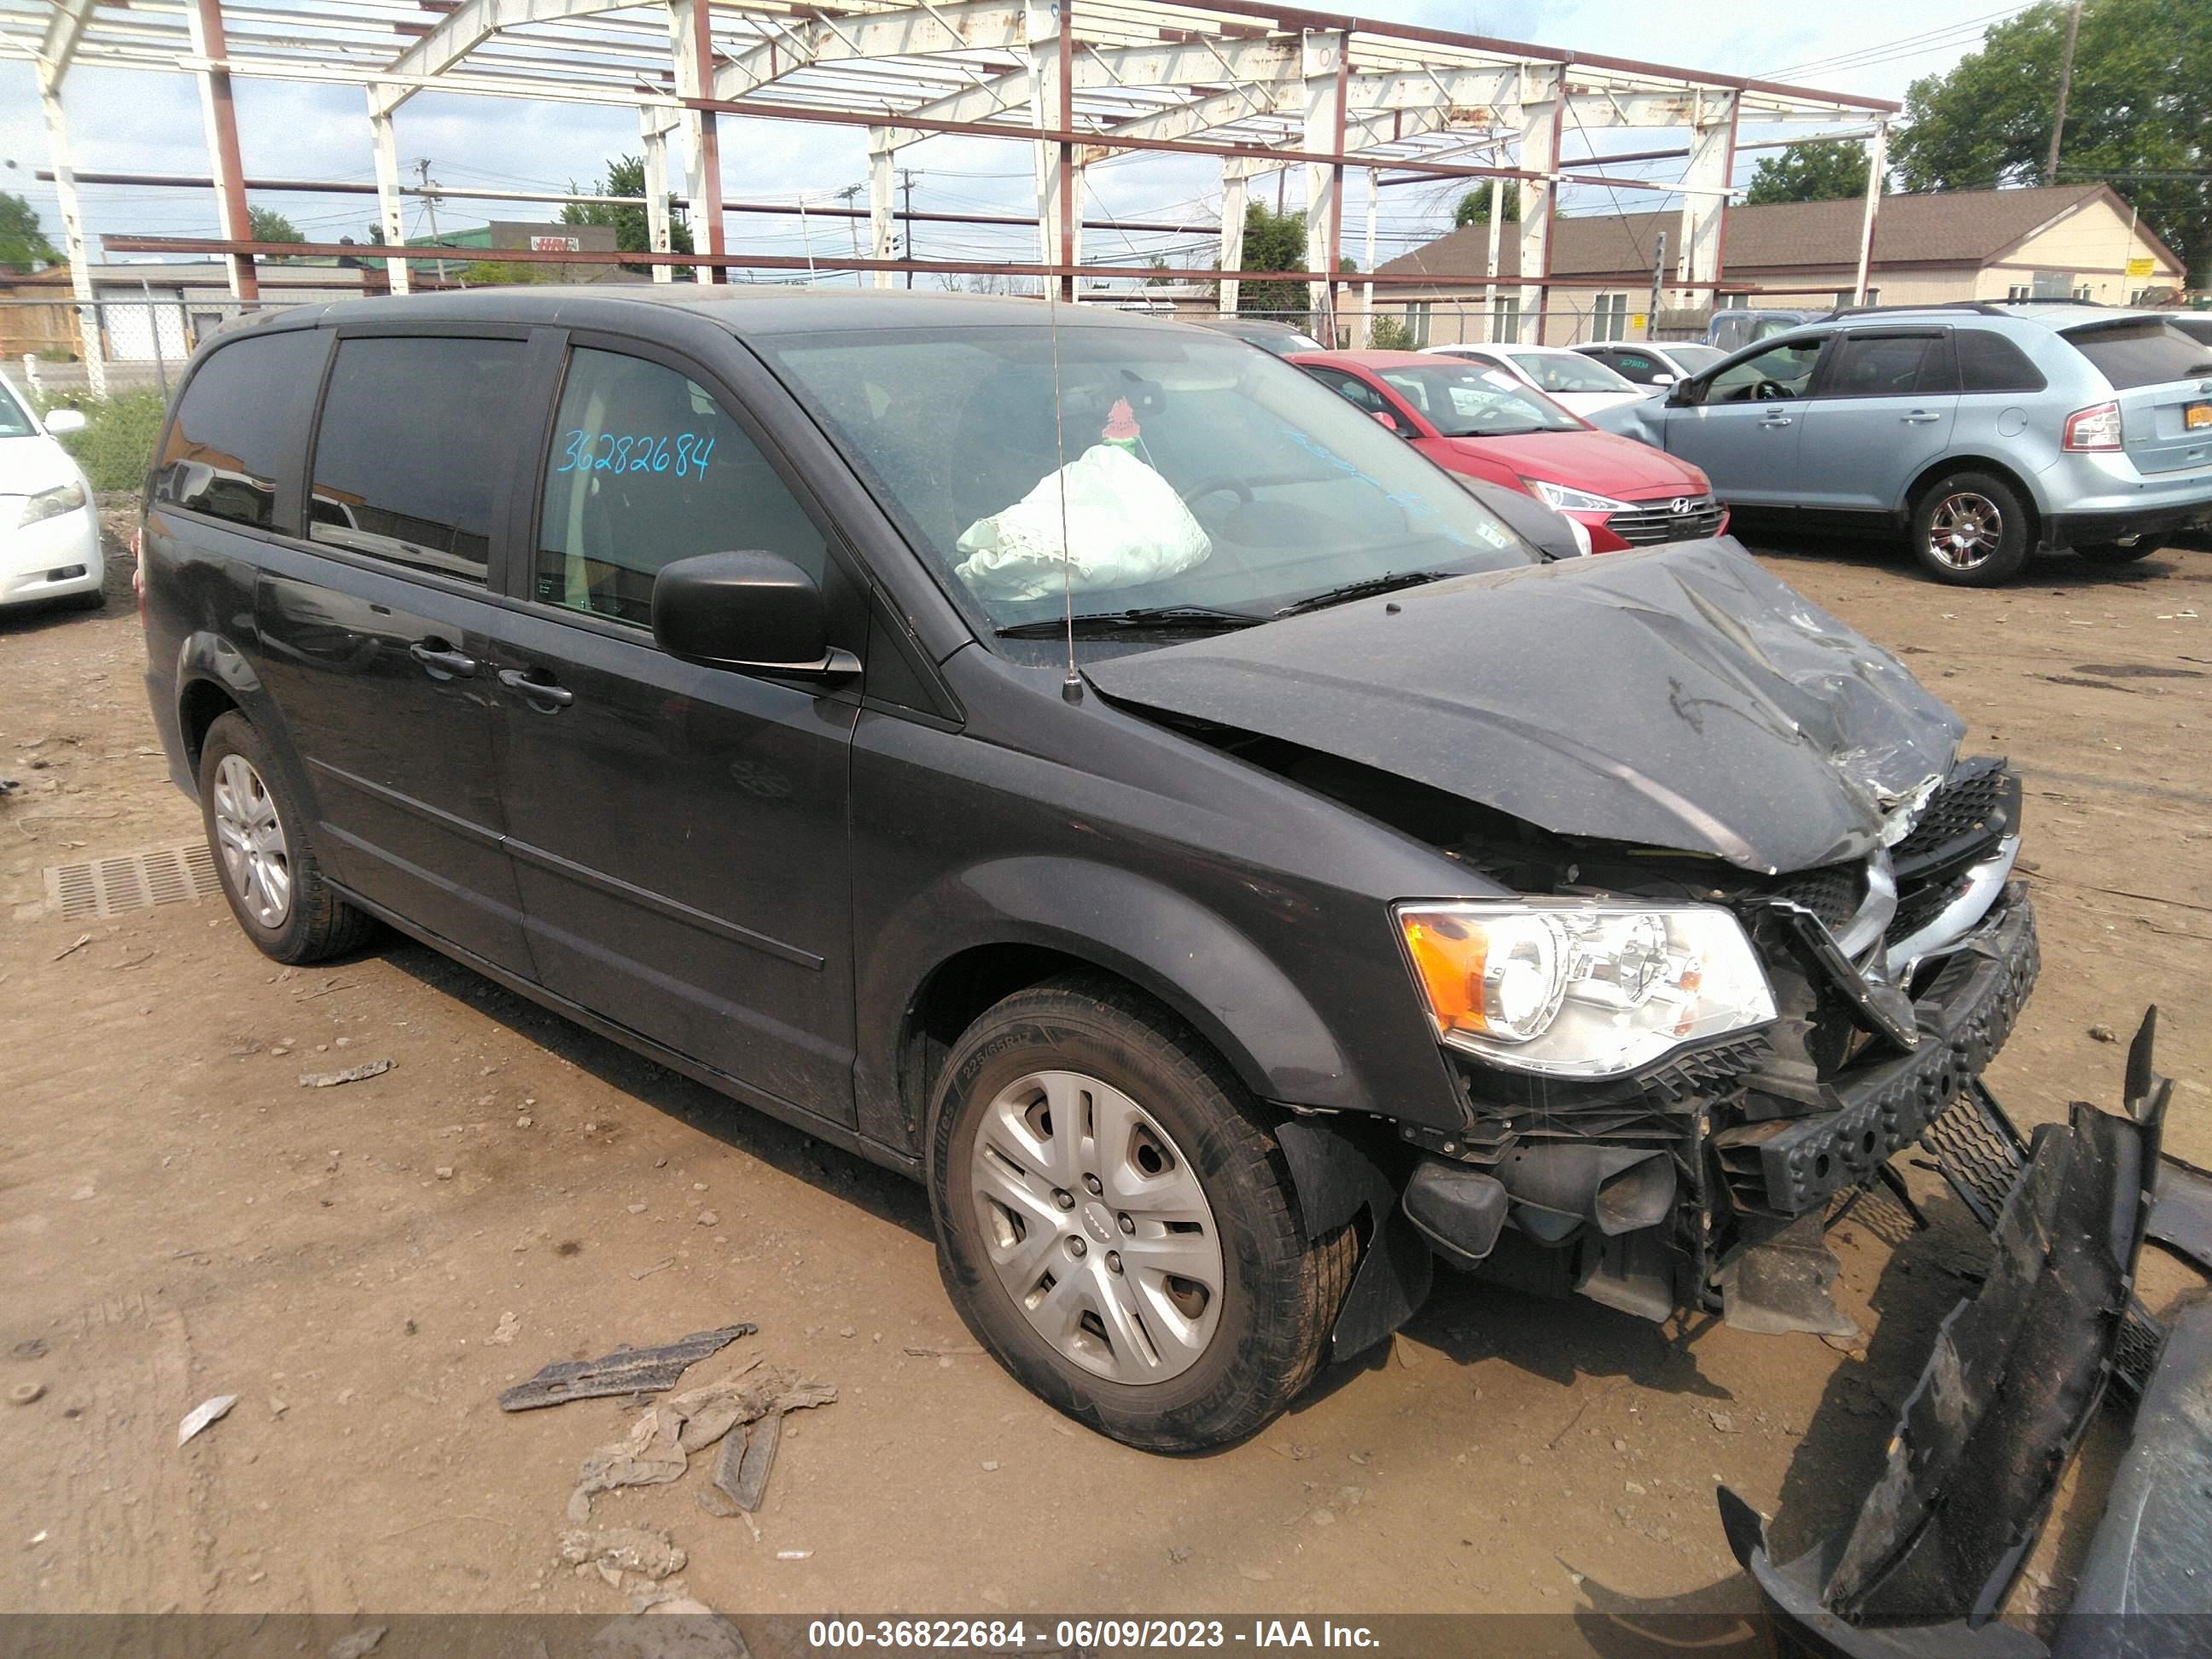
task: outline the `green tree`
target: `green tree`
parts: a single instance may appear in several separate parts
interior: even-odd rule
[[[1454,227],[1462,228],[1490,222],[1490,187],[1486,184],[1467,192],[1460,198],[1454,213]],[[1512,181],[1508,181],[1502,193],[1504,222],[1517,223],[1521,216],[1519,189]]]
[[[1863,198],[1867,186],[1869,161],[1863,144],[1847,139],[1796,144],[1757,161],[1744,199],[1747,205]]]
[[[1259,202],[1247,207],[1240,265],[1247,270],[1304,270],[1306,264],[1306,229],[1304,212],[1274,213]],[[1238,308],[1241,313],[1267,313],[1285,321],[1302,324],[1310,308],[1307,287],[1302,281],[1269,282],[1243,282],[1239,288]]]
[[[601,203],[568,204],[559,216],[562,223],[579,226],[607,226],[615,229],[617,249],[624,252],[647,252],[651,246],[648,214],[644,204],[620,205]],[[571,193],[637,197],[646,195],[644,159],[641,156],[623,156],[610,162],[604,179],[584,190],[570,181]],[[689,253],[695,250],[689,226],[672,215],[671,245],[673,251]],[[674,273],[678,280],[693,280],[694,270],[679,266]],[[637,272],[649,272],[651,266],[625,264],[623,268]]]
[[[248,235],[250,240],[265,242],[300,243],[307,239],[286,216],[274,210],[254,206],[248,210]]]
[[[46,237],[35,211],[23,197],[0,191],[0,269],[27,272],[33,264],[59,263],[60,256]]]
[[[2046,0],[1989,29],[1980,47],[1945,75],[1916,81],[1907,93],[1905,125],[1893,147],[1897,173],[1908,191],[1954,190],[2028,184],[2111,181],[2135,204],[2145,223],[2181,256],[2198,283],[2212,278],[2212,131],[2205,122],[2204,88],[2212,82],[2212,6],[2163,0],[2089,0],[2082,8],[2057,179],[2045,178],[2068,7]]]

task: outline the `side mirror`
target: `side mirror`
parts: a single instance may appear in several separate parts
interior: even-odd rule
[[[1678,378],[1670,373],[1661,372],[1654,374],[1651,383],[1656,386],[1668,386],[1676,383]]]
[[[58,408],[44,416],[42,423],[49,434],[58,435],[80,432],[85,429],[88,424],[87,417],[81,410],[70,408]]]
[[[1682,406],[1697,402],[1700,383],[1693,378],[1676,381],[1668,387],[1665,401],[1668,406]]]
[[[652,629],[656,643],[672,656],[714,666],[825,677],[857,673],[861,666],[853,653],[827,645],[827,607],[814,580],[787,558],[762,550],[696,556],[671,562],[657,574],[652,594]]]
[[[1401,427],[1391,413],[1383,410],[1370,410],[1370,418],[1392,434],[1409,439],[1416,434]]]

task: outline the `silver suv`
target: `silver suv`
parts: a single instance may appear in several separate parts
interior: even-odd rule
[[[2066,547],[2098,563],[2124,563],[2155,550],[2161,533],[2212,520],[2212,349],[2160,313],[2078,306],[1971,304],[1852,311],[1754,344],[1658,396],[1592,416],[1595,425],[1656,445],[1701,467],[1732,508],[1904,530],[1923,569],[1945,583],[1990,586],[2014,576],[2036,546]]]

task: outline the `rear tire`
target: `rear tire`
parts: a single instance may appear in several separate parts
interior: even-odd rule
[[[1358,1240],[1350,1224],[1309,1242],[1285,1162],[1266,1118],[1224,1064],[1187,1026],[1115,980],[1075,974],[1011,995],[978,1018],[948,1057],[932,1121],[930,1191],[943,1282],[970,1331],[1014,1376],[1059,1411],[1127,1444],[1157,1451],[1198,1451],[1243,1439],[1278,1416],[1313,1378],[1358,1258]]]
[[[267,740],[245,716],[234,711],[215,720],[204,739],[198,775],[204,824],[226,898],[241,928],[264,953],[285,964],[306,964],[355,951],[374,934],[375,921],[341,898],[328,884],[307,831],[307,818],[274,764]]]
[[[2160,544],[2145,537],[2132,545],[2115,544],[2077,545],[2071,550],[2081,559],[2100,566],[2118,566],[2136,562],[2160,550]]]
[[[2032,544],[2031,514],[2016,487],[2002,477],[1985,471],[1963,471],[1938,477],[1927,486],[1914,502],[1910,521],[1911,550],[1923,570],[1942,583],[1965,586],[1993,586],[2011,580],[2023,568]]]

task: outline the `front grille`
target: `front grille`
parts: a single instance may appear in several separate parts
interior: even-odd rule
[[[1711,495],[1656,501],[1611,514],[1606,521],[1606,527],[1632,546],[1645,546],[1680,541],[1707,538],[1717,534],[1725,517],[1725,509]],[[1681,502],[1681,510],[1676,511],[1675,502]]]
[[[1864,864],[1850,862],[1820,867],[1784,876],[1767,889],[1768,896],[1798,904],[1815,915],[1833,933],[1840,933],[1856,916],[1864,897]]]
[[[1930,799],[1911,831],[1892,849],[1893,863],[1901,881],[1924,871],[1956,862],[1964,855],[1991,844],[2016,826],[2010,821],[2017,815],[2010,805],[2018,786],[2001,757],[1985,757],[1963,762]]]

